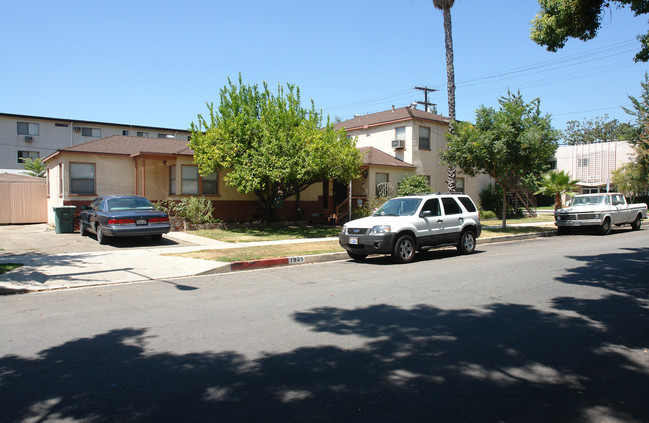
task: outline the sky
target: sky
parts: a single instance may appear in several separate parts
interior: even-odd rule
[[[440,90],[429,95],[439,113],[448,117],[443,17],[430,0],[352,0],[202,1],[96,0],[71,1],[0,0],[2,52],[0,63],[0,112],[179,129],[188,129],[198,114],[208,114],[206,103],[218,105],[220,89],[240,74],[247,85],[267,82],[272,89],[288,83],[299,86],[304,106],[311,102],[333,120],[406,106],[425,99],[417,85]],[[636,36],[647,31],[647,16],[636,17],[627,9],[614,8],[605,13],[598,36],[587,42],[572,40],[555,54],[529,40],[530,22],[539,10],[537,0],[456,0],[452,13],[455,60],[457,119],[474,122],[476,109],[481,106],[498,107],[498,98],[519,90],[527,102],[539,97],[542,113],[551,115],[554,128],[564,130],[568,121],[590,119],[606,115],[624,122],[633,120],[620,107],[630,105],[628,95],[638,97],[649,65],[632,61],[640,47]]]

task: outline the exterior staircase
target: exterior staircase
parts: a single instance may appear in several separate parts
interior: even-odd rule
[[[537,215],[536,211],[537,205],[536,199],[531,191],[522,185],[520,185],[514,189],[509,191],[509,201],[516,211],[517,210],[524,207],[526,213],[528,217],[536,217]]]

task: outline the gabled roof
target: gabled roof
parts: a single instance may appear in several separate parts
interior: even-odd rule
[[[374,147],[360,147],[359,150],[362,156],[364,166],[385,166],[398,167],[412,169],[417,167],[398,159]]]
[[[129,156],[134,156],[146,154],[181,155],[192,156],[194,151],[189,148],[187,141],[161,138],[152,138],[125,136],[116,135],[89,141],[84,143],[61,149],[52,155],[46,158],[45,161],[54,156],[63,152],[122,155]]]
[[[383,125],[410,120],[423,120],[439,124],[448,125],[449,119],[443,116],[416,109],[411,107],[404,107],[402,108],[394,109],[366,115],[357,116],[352,119],[341,122],[334,125],[335,129],[339,129],[343,127],[349,131],[362,129],[366,129],[370,127]]]

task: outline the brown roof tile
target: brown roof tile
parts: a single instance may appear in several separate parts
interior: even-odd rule
[[[121,136],[117,135],[98,139],[61,149],[62,152],[78,152],[107,154],[126,155],[133,156],[146,153],[153,154],[193,155],[193,150],[190,149],[187,141],[162,138],[152,138],[125,136]]]
[[[364,166],[388,166],[406,168],[410,168],[415,169],[415,166],[398,159],[374,147],[360,147],[359,150],[363,158],[363,162]]]
[[[355,117],[353,118],[333,125],[337,129],[344,127],[347,131],[362,129],[369,127],[383,125],[408,120],[425,120],[442,124],[448,124],[449,119],[443,116],[416,109],[411,107],[404,107]]]

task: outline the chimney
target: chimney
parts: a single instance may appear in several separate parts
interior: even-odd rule
[[[392,106],[392,110],[394,113],[395,109],[395,107],[393,104]]]

